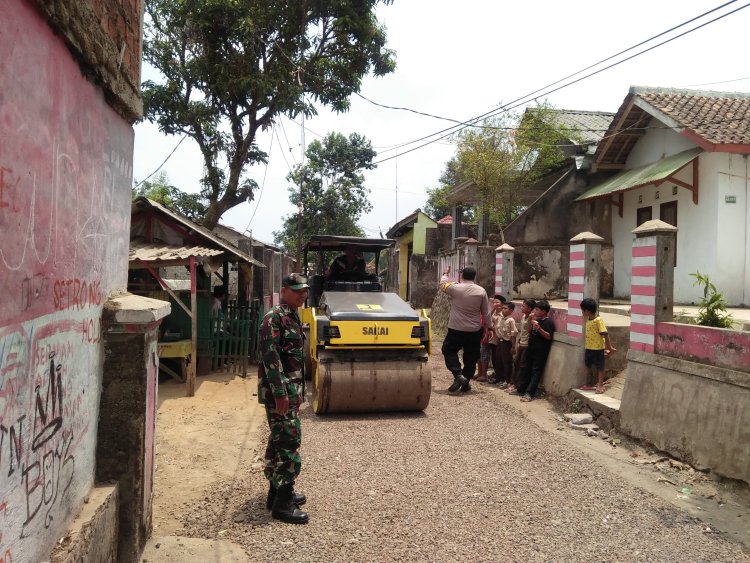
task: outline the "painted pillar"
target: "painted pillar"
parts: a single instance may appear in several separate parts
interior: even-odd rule
[[[677,228],[659,220],[650,220],[632,231],[637,236],[632,248],[631,308],[630,349],[653,353],[655,349],[656,324],[660,322],[671,322],[673,318],[673,299],[675,248]]]
[[[582,232],[571,239],[570,244],[568,298],[567,333],[572,337],[583,337],[584,331],[584,322],[580,305],[583,298],[593,298],[598,304],[600,295],[601,245],[604,241],[602,237],[590,232]]]
[[[171,312],[169,302],[127,294],[105,302],[103,318],[105,358],[104,362],[96,450],[96,482],[117,482],[119,486],[118,543],[118,561],[122,563],[137,562],[147,539],[152,533],[152,504],[159,359],[157,353],[158,329],[162,319]]]
[[[495,271],[495,294],[500,294],[505,296],[510,299],[512,295],[513,287],[513,271],[514,249],[515,248],[505,243],[495,249],[496,254]]]

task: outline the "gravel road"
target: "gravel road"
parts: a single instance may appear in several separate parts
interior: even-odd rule
[[[706,531],[706,525],[639,488],[633,487],[550,431],[541,428],[523,414],[520,404],[498,389],[476,384],[470,393],[456,396],[444,392],[451,380],[439,353],[432,356],[433,394],[425,413],[315,417],[308,403],[303,412],[303,469],[296,487],[307,494],[310,523],[301,527],[274,521],[264,507],[266,484],[260,469],[260,445],[241,476],[215,484],[185,515],[184,536],[231,539],[246,549],[251,561],[577,561],[749,561],[750,556],[737,545]],[[267,431],[261,427],[257,439],[262,444]]]

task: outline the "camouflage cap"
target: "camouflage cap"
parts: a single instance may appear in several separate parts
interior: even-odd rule
[[[286,287],[295,291],[298,291],[302,289],[309,288],[308,281],[306,277],[298,273],[290,273],[282,278],[282,284]]]

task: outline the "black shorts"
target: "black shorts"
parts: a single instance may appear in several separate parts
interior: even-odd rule
[[[586,349],[584,358],[585,366],[588,367],[595,366],[598,370],[603,370],[605,365],[605,355],[603,349],[596,350]]]

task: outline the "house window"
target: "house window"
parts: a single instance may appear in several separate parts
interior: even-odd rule
[[[637,222],[636,226],[642,225],[643,223],[652,219],[652,207],[651,206],[647,207],[637,208]]]
[[[677,201],[671,201],[660,205],[660,220],[677,228]],[[676,266],[676,262],[677,256],[676,257],[677,249],[675,244],[675,261],[674,265]]]

